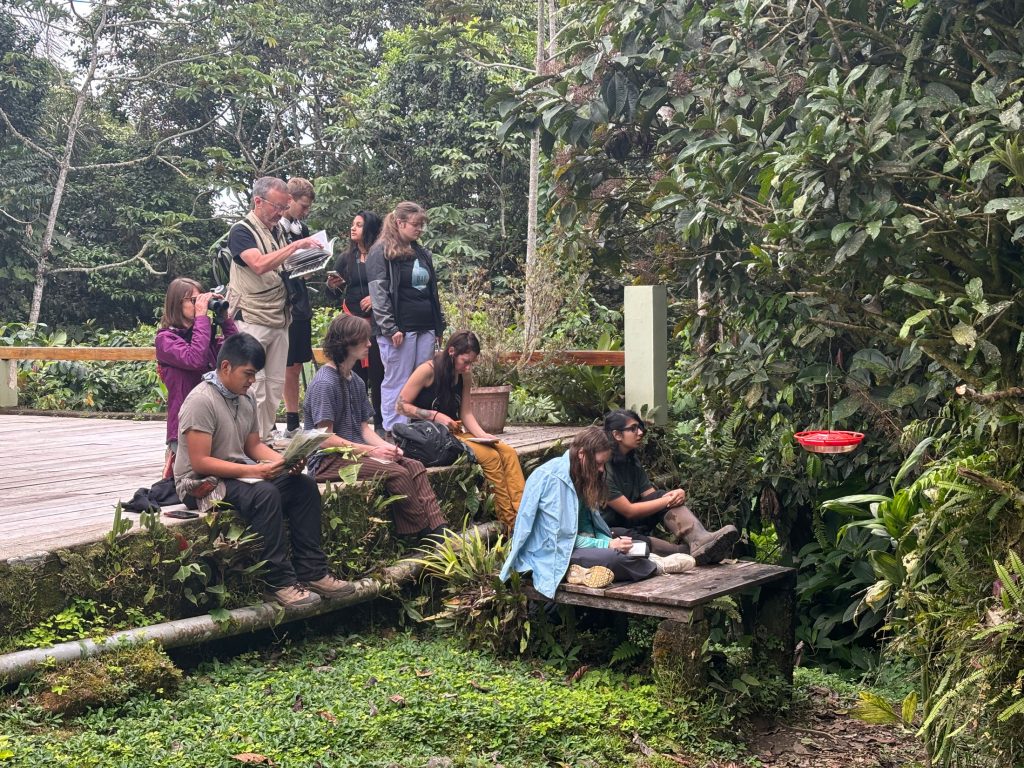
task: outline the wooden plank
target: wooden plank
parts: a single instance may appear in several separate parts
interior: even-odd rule
[[[155,347],[82,347],[0,347],[0,359],[36,360],[47,361],[63,360],[74,361],[155,361]]]
[[[574,587],[573,591],[565,591],[561,588],[556,592],[555,603],[574,605],[637,615],[652,616],[684,622],[688,622],[697,610],[673,606],[630,602],[608,598],[606,590],[596,590],[584,587],[578,589]],[[524,591],[530,599],[547,602],[547,598],[537,592],[530,585],[524,585]]]
[[[518,352],[509,352],[499,353],[498,358],[501,362],[511,365],[519,364],[532,365],[548,364],[553,365],[579,365],[624,367],[624,351],[584,350],[537,350],[526,356]]]

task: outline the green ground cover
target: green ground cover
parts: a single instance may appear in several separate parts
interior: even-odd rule
[[[558,669],[517,662],[500,662],[487,655],[464,650],[454,638],[401,633],[388,636],[340,636],[280,647],[271,654],[247,653],[228,662],[212,661],[197,668],[168,699],[141,695],[117,710],[101,709],[60,721],[33,707],[31,697],[10,698],[0,713],[0,765],[35,766],[207,767],[240,765],[237,754],[263,755],[279,766],[422,766],[433,758],[448,758],[452,766],[620,765],[651,766],[672,764],[666,759],[641,755],[635,737],[656,751],[735,756],[739,747],[716,740],[707,713],[683,717],[659,699],[649,677],[599,671],[570,684]]]

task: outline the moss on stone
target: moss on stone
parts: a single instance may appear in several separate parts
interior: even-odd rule
[[[140,694],[166,696],[175,692],[181,683],[182,674],[161,649],[152,644],[127,647],[99,656],[74,662],[43,674],[35,698],[42,709],[55,714],[74,715],[99,707],[115,707]]]

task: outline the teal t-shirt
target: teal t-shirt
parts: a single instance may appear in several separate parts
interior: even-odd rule
[[[607,536],[597,531],[592,518],[593,513],[581,499],[578,504],[578,517],[577,532],[574,548],[607,548],[610,540]]]

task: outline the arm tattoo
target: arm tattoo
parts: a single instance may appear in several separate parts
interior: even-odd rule
[[[432,415],[431,410],[420,408],[406,402],[403,398],[399,397],[396,404],[396,410],[406,415],[425,420],[430,420]]]

